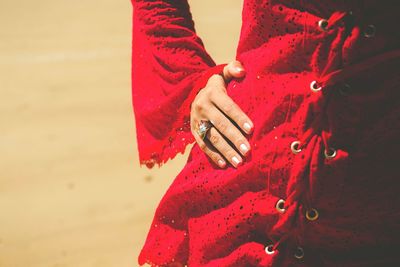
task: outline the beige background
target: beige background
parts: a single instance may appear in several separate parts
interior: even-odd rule
[[[130,1],[96,0],[19,0],[14,1],[0,0],[0,88],[1,92],[0,123],[0,267],[75,266],[118,267],[137,266],[137,255],[145,239],[155,208],[169,184],[183,166],[188,154],[181,155],[161,168],[151,170],[139,167],[130,90],[130,60],[132,7]],[[197,30],[205,42],[207,49],[218,63],[226,62],[234,58],[241,20],[242,1],[238,0],[190,0]]]

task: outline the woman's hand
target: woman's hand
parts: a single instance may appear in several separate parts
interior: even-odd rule
[[[244,156],[250,151],[250,145],[242,131],[248,134],[252,132],[254,126],[251,120],[227,94],[226,87],[226,82],[234,78],[242,78],[245,74],[245,70],[239,61],[233,61],[224,67],[223,76],[217,74],[210,77],[206,86],[199,91],[191,106],[191,130],[199,146],[216,164],[222,168],[226,167],[226,160],[230,162],[236,168],[243,163],[242,155]],[[208,131],[203,141],[197,132],[200,120],[208,120],[214,125]]]

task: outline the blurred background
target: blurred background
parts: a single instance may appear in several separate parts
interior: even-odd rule
[[[131,95],[130,72],[132,7],[130,1],[94,0],[64,0],[14,1],[0,0],[0,89],[1,93],[0,118],[0,267],[64,267],[68,266],[125,267],[137,266],[137,256],[144,242],[155,210],[166,189],[184,165],[191,147],[161,168],[156,167],[151,170],[139,166]],[[190,4],[198,34],[203,38],[206,48],[217,63],[227,62],[235,58],[235,52],[240,29],[242,0],[190,0]]]

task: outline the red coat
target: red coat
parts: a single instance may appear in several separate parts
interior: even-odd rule
[[[243,64],[247,74],[242,80],[234,80],[227,84],[227,93],[254,122],[255,128],[249,139],[252,151],[240,168],[219,169],[196,144],[191,148],[188,161],[160,202],[139,259],[140,264],[148,263],[158,267],[177,260],[192,267],[217,266],[400,266],[399,250],[400,240],[400,199],[398,167],[400,163],[400,68],[399,1],[348,1],[244,0],[243,23],[236,58]],[[187,1],[182,0],[132,0],[134,11],[132,69],[132,88],[140,161],[150,167],[156,163],[160,165],[194,142],[189,123],[190,104],[206,79],[213,73],[220,71],[205,50],[201,40],[196,36]]]

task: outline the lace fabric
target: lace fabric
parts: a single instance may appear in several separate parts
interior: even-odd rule
[[[194,142],[194,138],[190,130],[190,105],[197,93],[205,84],[205,80],[213,74],[220,73],[224,64],[216,65],[206,51],[201,40],[194,31],[194,24],[186,1],[133,1],[134,12],[133,17],[132,62],[132,96],[135,119],[140,164],[151,168],[157,163],[159,167],[164,163],[178,154],[184,152],[187,145]]]
[[[395,30],[397,11],[395,1],[334,1],[244,0],[242,17],[243,23],[236,57],[245,67],[246,75],[243,79],[230,81],[227,86],[227,93],[253,121],[255,126],[253,134],[249,136],[251,154],[240,168],[219,169],[200,149],[196,143],[192,148],[186,164],[163,197],[156,211],[145,243],[139,257],[139,264],[149,263],[153,266],[165,266],[176,261],[191,267],[206,266],[399,266],[400,262],[394,249],[399,243],[399,191],[397,163],[399,159],[400,114],[399,33]],[[184,122],[188,120],[190,102],[207,77],[220,70],[208,55],[195,33],[187,1],[132,1],[135,10],[133,73],[133,94],[139,146],[142,162],[164,162],[194,140]]]

